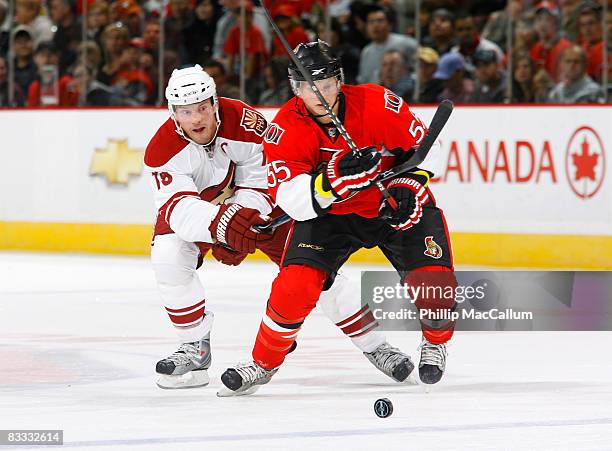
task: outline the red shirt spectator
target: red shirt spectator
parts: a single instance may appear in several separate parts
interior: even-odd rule
[[[246,56],[245,74],[247,78],[255,77],[266,63],[268,55],[262,31],[258,27],[253,24],[253,5],[248,2],[245,6],[246,14],[245,52]],[[224,45],[224,51],[228,56],[228,73],[234,77],[238,74],[238,70],[236,60],[240,53],[240,28],[237,24],[229,33],[226,41]]]
[[[544,68],[549,75],[558,83],[560,75],[560,62],[563,51],[572,44],[570,41],[564,38],[559,38],[559,12],[555,4],[549,1],[543,1],[536,6],[536,13],[535,28],[540,40],[531,48],[530,53],[531,57],[539,68]]]
[[[79,91],[77,83],[71,75],[64,75],[59,80],[58,85],[59,97],[57,106],[66,107],[71,107],[78,106],[79,102]],[[51,92],[49,93],[41,92],[41,84],[39,80],[35,80],[30,86],[28,90],[28,106],[33,107],[46,106],[41,103],[41,96],[48,94],[54,94]]]

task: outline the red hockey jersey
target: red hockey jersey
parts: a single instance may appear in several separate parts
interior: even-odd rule
[[[279,111],[264,135],[264,147],[268,168],[268,189],[278,205],[295,220],[307,220],[317,216],[311,185],[312,177],[321,165],[327,163],[333,153],[349,148],[343,137],[339,135],[335,127],[322,127],[308,113],[301,99],[295,98],[288,101]],[[377,85],[342,85],[343,95],[339,115],[348,133],[358,147],[375,146],[382,152],[382,166],[383,171],[397,164],[397,158],[387,150],[399,148],[406,150],[421,142],[426,131],[425,126],[409,109],[405,102],[391,91]],[[333,202],[330,214],[356,214],[368,218],[377,217],[382,192],[373,186],[350,196],[344,201]],[[432,148],[426,160],[420,167],[435,173],[438,148]]]

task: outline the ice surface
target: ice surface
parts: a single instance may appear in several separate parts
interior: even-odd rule
[[[248,358],[276,269],[272,264],[248,263],[232,269],[208,260],[200,273],[207,287],[207,307],[214,311],[212,384],[201,389],[168,391],[155,387],[154,363],[176,348],[173,332],[161,306],[147,259],[132,258],[0,253],[0,429],[64,429],[66,449],[197,450],[216,449],[397,449],[468,450],[529,449],[612,449],[612,333],[544,333],[540,332],[456,333],[443,381],[426,393],[422,386],[395,383],[378,372],[318,310],[306,322],[299,339],[299,345],[270,384],[251,397],[217,399],[220,373],[230,364]],[[389,342],[417,357],[418,333],[389,333]],[[394,412],[390,418],[380,420],[373,412],[374,401],[382,396],[393,400]],[[361,266],[349,266],[347,274],[357,282]]]

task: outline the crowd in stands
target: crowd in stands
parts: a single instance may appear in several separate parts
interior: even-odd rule
[[[319,38],[328,42],[342,59],[346,83],[377,83],[389,88],[411,103],[435,103],[448,98],[457,103],[601,103],[612,100],[612,3],[605,9],[601,0],[268,0],[264,3],[291,46]],[[262,9],[245,0],[0,0],[0,106],[135,106],[163,104],[163,88],[174,68],[200,63],[215,80],[220,96],[240,98],[240,75],[245,76],[243,99],[257,105],[280,105],[292,96],[287,79],[288,57],[279,39],[274,35]],[[241,33],[244,33],[245,57],[241,68]],[[245,24],[240,28],[241,6],[244,10]]]

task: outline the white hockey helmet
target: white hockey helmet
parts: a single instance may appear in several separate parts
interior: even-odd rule
[[[187,139],[175,116],[175,107],[181,105],[188,105],[198,103],[211,98],[214,106],[218,132],[221,123],[215,82],[211,76],[206,73],[200,65],[180,69],[174,69],[168,82],[165,93],[169,111],[176,125],[176,130],[178,134]],[[212,139],[208,144],[212,143],[216,136],[216,132]]]

